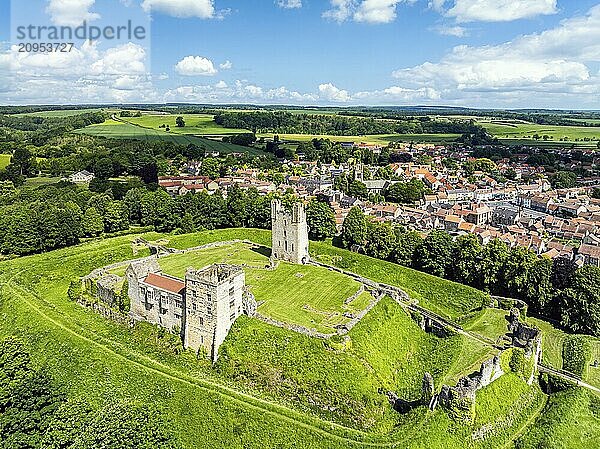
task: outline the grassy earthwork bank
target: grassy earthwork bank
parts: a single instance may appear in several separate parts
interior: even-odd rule
[[[511,374],[479,392],[476,423],[470,425],[454,422],[442,408],[433,413],[420,406],[403,415],[392,411],[381,391],[393,391],[406,400],[419,399],[422,374],[430,370],[438,386],[488,356],[486,347],[475,347],[467,337],[457,335],[442,339],[423,332],[399,305],[386,297],[346,337],[322,341],[245,317],[238,320],[222,348],[219,362],[214,366],[190,351],[182,351],[178,340],[148,324],[138,324],[133,328],[117,325],[68,300],[66,294],[70,282],[95,268],[148,254],[147,250],[131,246],[135,236],[127,236],[95,241],[55,252],[0,262],[0,336],[15,335],[25,340],[37,364],[46,368],[72,398],[83,397],[98,407],[109,397],[160,404],[185,448],[286,448],[297,447],[310,448],[397,447],[408,448],[500,448],[505,446],[535,419],[545,400],[538,388],[527,386],[523,380]],[[451,283],[403,269],[393,270],[392,266],[334,248],[325,243],[311,244],[311,252],[346,268],[398,284],[425,304],[434,306],[457,318],[471,311],[484,296]],[[254,230],[224,230],[177,236],[146,234],[147,240],[162,240],[175,247],[187,248],[215,241],[246,239],[269,246],[270,232]],[[265,261],[259,252],[232,249],[226,254],[207,253],[197,263],[231,257],[247,260],[250,266]],[[290,284],[301,278],[290,272],[286,274]],[[172,270],[181,270],[185,262],[173,262]],[[591,411],[584,418],[592,419]]]

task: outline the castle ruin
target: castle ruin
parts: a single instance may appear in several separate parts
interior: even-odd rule
[[[295,203],[290,211],[283,206],[280,200],[273,200],[271,205],[272,207],[272,258],[297,264],[304,264],[308,263],[310,259],[309,252],[309,244],[307,220],[304,205],[300,203]]]
[[[156,260],[133,262],[127,269],[128,292],[131,302],[131,313],[135,318],[155,324],[180,334],[185,348],[190,348],[197,351],[202,348],[213,361],[217,358],[219,349],[236,319],[243,313],[255,311],[256,307],[251,308],[246,305],[252,302],[245,298],[245,275],[242,267],[220,264],[216,264],[197,270],[189,268],[184,280],[163,274]]]

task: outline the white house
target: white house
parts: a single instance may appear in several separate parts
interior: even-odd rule
[[[75,173],[68,177],[70,182],[78,184],[89,183],[95,178],[95,175],[85,170]]]

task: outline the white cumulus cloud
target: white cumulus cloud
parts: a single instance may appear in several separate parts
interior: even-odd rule
[[[286,9],[294,9],[301,8],[302,6],[302,0],[277,0],[276,3],[279,7]]]
[[[469,35],[469,31],[467,28],[460,26],[450,26],[444,25],[433,28],[433,30],[437,31],[441,35],[457,37],[464,37]]]
[[[203,19],[208,19],[217,17],[220,15],[215,11],[214,0],[143,0],[141,5],[144,10],[161,12],[165,14],[180,18],[184,18],[197,17]]]
[[[413,3],[417,0],[330,0],[331,8],[323,13],[324,18],[339,22],[343,22],[349,20],[374,24],[383,23],[390,23],[396,19],[396,9],[398,4],[403,3]]]
[[[232,68],[233,66],[232,62],[228,60],[223,63],[222,63],[218,66],[223,70],[228,70]]]
[[[406,85],[414,87],[432,87],[447,97],[462,98],[468,102],[469,95],[478,93],[490,100],[497,99],[501,101],[509,97],[522,99],[538,97],[535,92],[572,99],[579,98],[587,102],[594,101],[589,95],[600,90],[600,80],[597,72],[594,68],[600,60],[600,4],[590,10],[586,15],[565,20],[556,27],[542,32],[521,36],[504,44],[483,46],[458,46],[437,62],[426,62],[420,65],[395,71],[392,75]]]
[[[327,83],[319,85],[319,93],[322,98],[327,101],[334,102],[346,102],[350,101],[351,97],[348,91],[340,89],[331,83]]]
[[[175,68],[178,74],[185,76],[212,76],[218,73],[214,66],[213,62],[210,59],[199,56],[188,56],[178,62]]]
[[[70,26],[75,27],[80,25],[85,21],[90,22],[100,18],[99,14],[91,12],[90,9],[95,5],[95,0],[48,0],[48,4],[45,11],[50,15],[52,21],[55,25],[62,26]]]
[[[447,16],[456,18],[458,22],[472,22],[476,21],[493,22],[510,21],[544,15],[556,14],[558,12],[557,5],[557,0],[455,0],[454,4],[446,13]],[[440,8],[443,2],[438,1],[437,7]]]

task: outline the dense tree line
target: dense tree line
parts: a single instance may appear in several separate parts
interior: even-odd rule
[[[226,198],[219,192],[213,195],[204,192],[172,198],[165,190],[149,190],[144,187],[135,187],[128,189],[121,199],[116,198],[111,190],[97,193],[68,184],[61,184],[34,190],[19,189],[0,198],[0,229],[4,230],[0,235],[0,253],[22,255],[47,251],[76,244],[83,238],[90,238],[105,234],[112,234],[127,230],[133,225],[149,227],[159,232],[192,232],[200,230],[232,227],[271,228],[270,196],[261,196],[255,188],[244,191],[236,186],[230,187]]]
[[[102,447],[118,449],[154,448],[161,449],[177,449],[181,447],[161,412],[155,407],[124,400],[107,403],[97,410],[83,400],[75,400],[68,397],[53,378],[45,371],[35,366],[24,344],[17,339],[9,337],[0,341],[0,449],[85,449],[95,447]]]
[[[83,128],[92,124],[104,123],[106,116],[103,112],[90,112],[77,115],[61,117],[55,117],[0,115],[0,128],[17,131],[22,131],[14,136],[17,137],[16,141],[39,146],[46,144],[51,139],[63,135],[74,130]]]
[[[428,133],[441,134],[445,133],[474,134],[479,128],[474,121],[444,120],[436,120],[429,117],[393,117],[393,119],[382,119],[373,116],[353,117],[342,115],[297,114],[283,111],[256,111],[252,112],[218,112],[215,116],[215,122],[227,128],[246,129],[255,133],[310,134],[331,135],[344,136],[400,133],[398,134],[417,134]]]
[[[445,231],[433,231],[424,239],[417,233],[370,221],[359,208],[352,208],[344,222],[340,241],[346,248],[363,251],[370,256],[390,261],[437,276],[475,287],[495,295],[517,298],[526,301],[534,313],[560,321],[563,326],[570,331],[600,336],[600,269],[592,266],[577,268],[572,261],[560,258],[552,261],[521,247],[510,248],[498,238],[483,246],[474,234],[462,235],[455,240]]]

